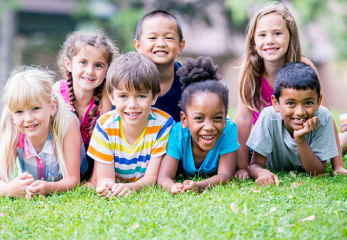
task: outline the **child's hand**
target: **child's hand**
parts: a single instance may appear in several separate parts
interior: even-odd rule
[[[199,193],[199,189],[197,183],[194,181],[190,180],[186,180],[183,182],[184,188],[183,186],[182,192],[190,192],[191,190],[196,192]]]
[[[182,193],[182,192],[184,185],[181,183],[176,183],[172,186],[171,191],[171,193],[174,195],[178,193]]]
[[[33,183],[34,181],[34,179],[32,175],[26,172],[24,172],[16,177],[10,184],[11,192],[10,191],[10,196],[15,197],[24,197],[26,192],[26,187]]]
[[[266,169],[263,173],[259,174],[259,176],[256,180],[256,184],[259,186],[270,185],[275,183],[278,187],[280,184],[280,182],[278,177],[273,173],[267,170]]]
[[[301,138],[305,136],[307,134],[316,130],[317,129],[319,120],[318,117],[315,116],[310,119],[309,119],[303,124],[303,128],[299,130],[294,130],[293,135],[294,139]]]
[[[333,174],[336,175],[343,174],[341,175],[346,175],[347,174],[347,170],[342,166],[339,166],[335,168]]]
[[[75,107],[69,103],[67,103],[67,107],[69,111],[74,112],[75,112]]]
[[[113,184],[110,184],[109,182],[105,182],[101,184],[101,186],[96,188],[97,195],[102,198],[111,198],[113,196],[110,190],[112,189]]]
[[[249,177],[248,171],[244,169],[239,169],[235,172],[234,177],[237,177],[244,180]]]
[[[34,182],[33,183],[26,187],[26,197],[30,199],[31,199],[36,195],[47,195],[51,190],[49,186],[50,184],[47,182],[42,180],[38,180]]]
[[[111,191],[113,195],[114,196],[119,197],[123,196],[127,196],[127,195],[132,193],[132,192],[126,184],[122,183],[120,183],[116,184],[118,183],[114,184]]]

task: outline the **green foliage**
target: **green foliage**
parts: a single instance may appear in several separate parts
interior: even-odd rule
[[[290,173],[277,173],[282,181],[280,187],[268,186],[262,188],[256,187],[253,180],[234,180],[225,186],[218,186],[201,194],[192,193],[174,196],[156,187],[149,187],[127,197],[108,200],[98,198],[94,190],[83,187],[77,187],[74,191],[37,198],[33,200],[6,198],[0,198],[0,239],[25,239],[29,238],[42,239],[143,239],[218,239],[267,239],[271,238],[304,239],[345,239],[347,235],[347,188],[345,176],[333,177],[329,175],[320,178],[310,177],[306,174],[296,172],[296,179]],[[290,188],[294,182],[303,183],[296,188]],[[313,215],[314,220],[299,221]],[[231,209],[231,202],[235,206]]]

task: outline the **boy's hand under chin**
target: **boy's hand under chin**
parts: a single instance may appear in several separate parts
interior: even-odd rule
[[[315,116],[310,119],[309,119],[303,124],[303,128],[299,130],[294,130],[293,135],[294,139],[299,139],[304,137],[305,135],[314,131],[317,129],[319,120],[318,117]]]

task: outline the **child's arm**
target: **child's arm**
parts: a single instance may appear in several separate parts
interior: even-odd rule
[[[107,112],[111,111],[112,109],[112,104],[109,98],[106,90],[106,86],[105,86],[102,93],[101,105],[100,112],[100,116]]]
[[[43,180],[38,180],[34,182],[26,188],[26,193],[29,198],[33,197],[35,195],[46,195],[53,192],[67,191],[75,187],[80,181],[80,148],[81,146],[79,129],[76,121],[73,117],[69,117],[69,127],[64,137],[63,142],[63,149],[65,164],[68,176],[64,176],[64,178],[57,182],[47,182]]]
[[[95,160],[94,169],[94,173],[96,173],[97,189],[96,187],[97,196],[110,198],[112,195],[111,191],[113,186],[115,185],[115,174],[114,163],[110,164],[100,163],[102,162],[96,161]]]
[[[181,183],[175,183],[173,179],[175,178],[177,171],[178,166],[179,164],[179,160],[170,156],[167,153],[163,158],[158,177],[158,183],[162,188],[163,189],[173,194],[181,193],[183,188],[183,184]]]
[[[318,117],[315,116],[310,119],[309,119],[303,124],[304,128],[299,130],[295,130],[293,133],[294,138],[297,144],[298,151],[304,168],[308,174],[315,176],[324,173],[326,168],[326,161],[321,161],[314,153],[308,143],[305,137],[305,135],[316,130],[318,126]]]
[[[278,177],[273,173],[265,168],[265,163],[266,165],[267,158],[258,153],[254,151],[253,152],[253,153],[249,169],[249,173],[252,178],[256,180],[256,184],[259,186],[268,185],[275,183],[278,187],[280,183]]]
[[[12,182],[8,183],[7,183],[0,179],[0,196],[7,197],[7,196],[14,197],[24,197],[26,193],[26,187],[33,183],[34,181],[33,177],[30,173],[24,172],[16,177]]]
[[[189,180],[184,181],[183,184],[184,186],[183,191],[192,190],[196,192],[199,192],[205,188],[220,184],[224,185],[229,181],[231,181],[235,171],[236,165],[236,151],[232,152],[231,152],[221,155],[220,158],[219,162],[217,175],[211,177],[202,181],[196,182]]]
[[[245,164],[247,167],[249,164],[248,155],[249,157],[249,148],[246,144],[246,143],[251,132],[253,120],[253,112],[244,104],[239,95],[238,100],[238,107],[237,114],[235,120],[236,126],[237,124],[237,129],[238,143],[240,144],[240,148],[237,151],[237,166],[244,166],[240,168],[244,168]]]
[[[331,161],[335,175],[340,174],[347,174],[347,170],[344,167],[344,161],[343,163],[341,148],[338,148],[338,154],[337,156],[332,158]],[[313,68],[317,74],[319,81],[320,81],[319,75],[317,70],[312,62],[308,59],[304,57],[302,57],[301,61],[307,64]],[[333,127],[334,129],[335,139],[337,146],[340,146],[340,143],[338,133],[334,119],[332,118]],[[327,105],[327,104],[323,88],[321,88],[321,92],[322,96],[321,105],[329,109]]]

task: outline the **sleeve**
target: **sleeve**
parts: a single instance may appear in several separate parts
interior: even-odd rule
[[[114,161],[114,156],[113,151],[110,144],[108,135],[106,133],[102,128],[98,120],[94,128],[90,142],[90,143],[87,154],[96,161],[107,164],[112,164]]]
[[[249,147],[256,152],[260,154],[265,157],[269,156],[273,149],[273,143],[272,141],[273,137],[271,133],[271,129],[269,125],[269,119],[271,119],[271,112],[268,111],[267,112],[265,108],[261,113],[255,125],[254,126],[246,144]]]
[[[310,146],[315,155],[322,161],[330,160],[332,158],[338,155],[338,152],[332,122],[332,118],[330,113],[327,109],[325,114],[328,116],[324,120],[319,119],[319,125],[316,131],[314,131],[312,139]]]
[[[174,123],[174,121],[172,117],[170,117],[162,127],[158,133],[157,136],[156,140],[151,150],[151,157],[158,157],[163,155],[166,153],[167,145],[170,134],[171,129]]]
[[[167,154],[172,157],[178,160],[179,162],[181,159],[181,153],[180,148],[179,146],[181,142],[178,137],[180,132],[182,129],[178,124],[182,124],[179,122],[173,127],[169,138],[167,149]]]
[[[229,120],[227,122],[227,127],[224,129],[223,134],[224,135],[222,141],[220,151],[220,156],[237,150],[239,147],[240,146],[238,142],[237,141],[237,127],[235,123],[233,121]]]

